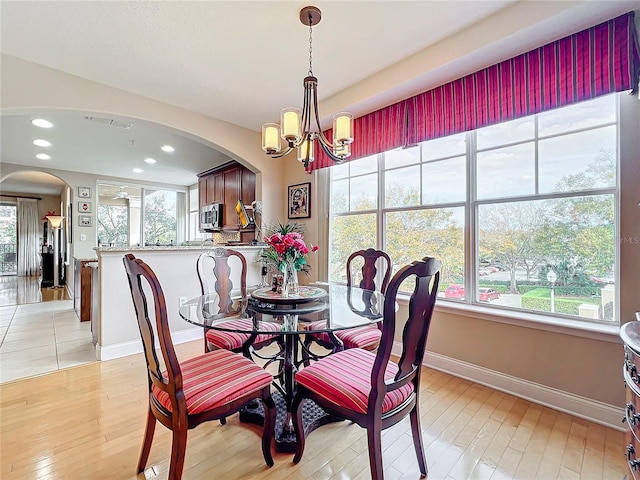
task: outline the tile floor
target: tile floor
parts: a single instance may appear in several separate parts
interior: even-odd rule
[[[47,373],[57,370],[96,361],[90,326],[90,322],[80,322],[74,311],[72,300],[57,300],[45,302],[16,305],[0,306],[0,383]]]

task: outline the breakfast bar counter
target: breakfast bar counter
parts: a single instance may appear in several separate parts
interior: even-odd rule
[[[98,328],[96,354],[98,360],[107,360],[141,352],[142,347],[133,305],[123,262],[124,255],[130,253],[143,260],[153,268],[162,286],[166,302],[172,339],[175,344],[203,338],[203,330],[181,320],[178,312],[180,303],[201,294],[200,287],[196,271],[196,261],[200,254],[214,248],[231,248],[240,252],[245,256],[247,263],[247,285],[256,285],[261,282],[259,256],[263,246],[239,245],[220,245],[208,243],[200,246],[172,246],[118,247],[102,246],[95,249],[99,264],[98,273],[100,278],[98,316],[96,323]]]

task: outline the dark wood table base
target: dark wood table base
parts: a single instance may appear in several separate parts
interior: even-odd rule
[[[296,441],[290,416],[287,411],[284,398],[278,391],[274,391],[272,396],[276,405],[277,414],[276,418],[275,435],[276,451],[282,453],[294,453],[296,449]],[[303,407],[303,421],[305,436],[317,428],[328,423],[335,422],[344,421],[344,419],[328,414],[311,400],[305,400]],[[258,401],[240,411],[240,421],[258,425],[262,425],[264,416],[262,403]]]

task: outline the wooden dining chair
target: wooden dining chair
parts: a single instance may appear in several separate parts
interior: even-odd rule
[[[260,367],[241,355],[227,350],[217,350],[180,362],[177,358],[170,334],[165,297],[159,281],[151,268],[146,263],[130,254],[123,257],[143,345],[147,368],[149,391],[149,406],[144,438],[137,469],[138,474],[144,471],[149,455],[155,429],[156,420],[172,431],[172,444],[168,479],[174,480],[181,479],[186,449],[187,431],[206,421],[224,418],[235,413],[254,400],[262,399],[265,416],[262,434],[262,452],[267,466],[273,466],[271,450],[276,414],[275,405],[270,392],[272,376]],[[150,290],[153,303],[151,312],[147,301],[147,295]],[[157,341],[164,367],[158,359]]]
[[[292,405],[293,418],[297,447],[293,462],[297,463],[301,460],[305,445],[305,434],[302,421],[303,401],[309,398],[328,413],[354,422],[367,430],[371,479],[383,480],[381,431],[397,423],[408,415],[410,419],[413,441],[420,471],[424,475],[428,474],[420,427],[419,398],[421,366],[424,356],[429,328],[438,290],[441,262],[435,258],[426,257],[404,267],[395,274],[386,291],[383,312],[383,326],[381,342],[376,353],[357,348],[344,350],[320,359],[296,374],[297,392]],[[397,317],[396,302],[399,287],[405,281],[405,285],[414,285],[409,301],[406,320]],[[402,352],[397,362],[390,359],[397,325],[403,325],[402,337]]]
[[[378,291],[385,293],[391,273],[392,263],[388,254],[383,251],[370,248],[365,250],[361,250],[354,252],[348,257],[346,266],[347,272],[347,286],[351,286],[359,279],[358,287],[368,290]],[[307,353],[313,342],[335,353],[341,349],[360,348],[373,351],[378,348],[380,342],[382,323],[338,331],[333,333],[342,344],[342,347],[333,342],[328,333],[323,332],[306,335],[304,343]],[[379,290],[375,282],[378,275],[377,265],[381,265],[382,269],[381,274],[382,279]],[[321,329],[324,321],[310,323],[310,330]],[[362,266],[358,269],[361,262]]]
[[[228,312],[232,305],[232,293],[234,286],[231,277],[232,268],[230,262],[235,258],[240,265],[240,286],[239,293],[243,298],[247,298],[247,287],[246,283],[247,265],[244,255],[236,250],[221,248],[217,248],[200,255],[197,261],[197,274],[200,282],[202,294],[218,293],[218,307],[220,313]],[[263,322],[262,329],[272,330],[275,334],[258,334],[240,333],[215,329],[205,328],[205,352],[220,349],[224,349],[236,352],[242,352],[247,358],[251,358],[251,349],[257,350],[282,339],[278,334],[280,328],[279,324]],[[251,330],[253,326],[253,320],[249,318],[231,320],[217,324],[218,326],[241,330]]]

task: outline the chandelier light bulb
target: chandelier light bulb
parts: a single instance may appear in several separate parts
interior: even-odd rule
[[[298,161],[306,164],[311,163],[315,160],[314,155],[314,141],[312,138],[308,138],[303,141],[298,149],[297,157]]]
[[[281,113],[282,139],[288,142],[297,142],[301,139],[300,116],[300,110],[295,108],[284,108]]]
[[[262,136],[263,142],[262,149],[268,154],[274,154],[280,152],[281,148],[280,133],[280,129],[279,125],[272,123],[268,123],[263,125],[262,130]]]
[[[347,144],[353,142],[353,126],[352,128],[353,116],[349,113],[345,112],[341,112],[334,116],[334,124],[333,128],[334,136],[334,142],[341,144]]]

